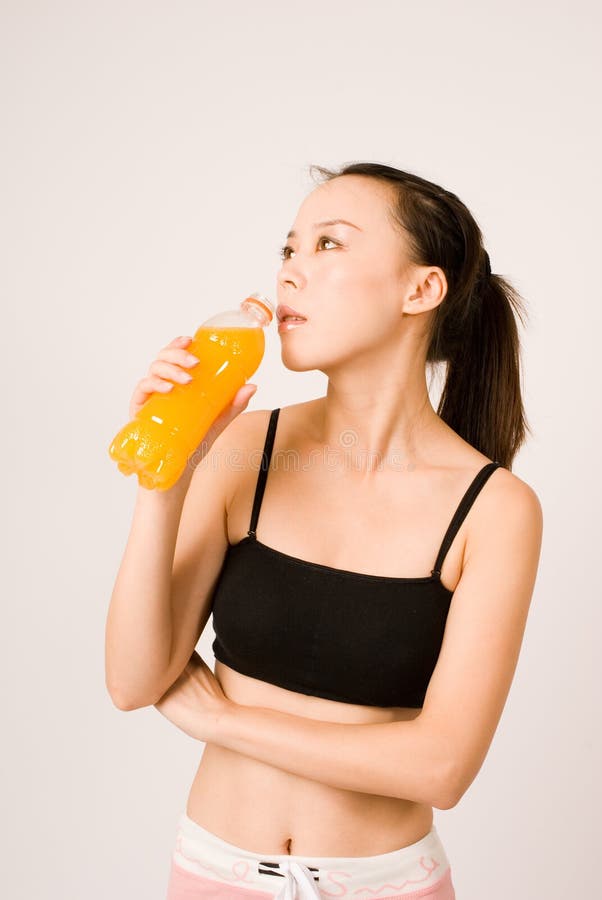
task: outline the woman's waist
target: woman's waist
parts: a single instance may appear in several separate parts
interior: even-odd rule
[[[189,816],[231,843],[258,852],[284,853],[315,856],[361,856],[385,853],[414,843],[428,833],[433,823],[433,810],[431,806],[401,799],[345,790],[301,777],[213,744],[207,744],[188,797],[187,811]]]

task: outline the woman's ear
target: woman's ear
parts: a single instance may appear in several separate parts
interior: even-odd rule
[[[446,296],[448,287],[447,280],[442,269],[438,267],[418,267],[409,288],[407,296],[404,300],[402,312],[410,315],[424,312],[437,307]]]

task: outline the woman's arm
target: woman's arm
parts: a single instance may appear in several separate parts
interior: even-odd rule
[[[407,799],[449,809],[452,768],[449,749],[438,732],[423,728],[419,716],[415,720],[364,724],[341,724],[293,715],[276,710],[237,704],[226,697],[214,674],[202,658],[195,651],[180,677],[155,705],[166,718],[194,739],[219,745],[289,772],[342,789]]]
[[[214,743],[297,775],[341,789],[409,800],[445,809],[452,805],[454,787],[452,758],[449,746],[438,731],[424,725],[419,716],[412,720],[382,723],[354,724],[319,721],[270,709],[229,704],[216,722]]]
[[[257,426],[265,421],[269,411],[240,412],[244,407],[230,403],[215,421],[194,455],[198,461],[188,465],[174,486],[166,491],[149,490],[139,487],[130,535],[112,595],[106,625],[106,684],[113,701],[120,709],[131,710],[154,703],[180,676],[211,614],[212,594],[228,547],[227,510],[240,476],[239,469],[230,465],[230,453],[248,447],[249,435],[256,436]],[[239,392],[250,397],[248,384]]]
[[[168,491],[149,490],[138,486],[130,533],[112,593],[106,622],[105,643],[105,680],[110,696],[119,708],[130,709],[136,697],[142,697],[168,668],[172,637],[171,586],[174,552],[182,510],[191,475],[186,474]]]

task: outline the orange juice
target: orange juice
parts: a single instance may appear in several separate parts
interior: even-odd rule
[[[263,327],[271,322],[273,311],[271,303],[259,294],[253,294],[241,303],[241,309],[219,314],[200,325],[186,349],[199,359],[199,363],[187,370],[193,379],[187,384],[176,383],[169,393],[154,392],[134,418],[117,433],[109,448],[109,454],[124,475],[137,474],[140,485],[148,489],[166,490],[174,485],[184,471],[189,457],[196,449],[214,421],[234,397],[239,389],[258,368],[264,355],[265,341]]]

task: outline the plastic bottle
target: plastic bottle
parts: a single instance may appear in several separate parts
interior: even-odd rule
[[[185,470],[189,455],[197,448],[212,424],[260,365],[265,349],[264,327],[272,321],[275,312],[273,304],[263,295],[254,292],[241,302],[240,308],[224,311],[208,319],[200,325],[186,349],[200,360],[190,371],[193,380],[186,384],[177,383],[168,394],[154,392],[132,420],[119,431],[109,447],[109,454],[124,475],[136,473],[140,485],[147,489],[166,490],[173,486]]]

